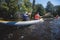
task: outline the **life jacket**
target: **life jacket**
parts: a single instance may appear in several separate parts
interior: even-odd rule
[[[57,14],[56,18],[57,20],[59,16]]]
[[[34,17],[35,21],[36,20],[40,19],[40,15],[38,14],[37,13]]]

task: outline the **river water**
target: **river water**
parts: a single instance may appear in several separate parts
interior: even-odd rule
[[[35,24],[36,25],[32,25],[28,27],[23,28],[15,27],[16,26],[13,27],[8,25],[0,24],[0,40],[60,40],[60,19],[56,20],[56,19],[49,20],[51,19],[48,20],[47,18],[44,22]]]

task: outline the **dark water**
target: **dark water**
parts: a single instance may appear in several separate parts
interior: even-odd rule
[[[38,23],[34,25],[28,26],[30,27],[22,28],[18,28],[14,26],[14,27],[8,25],[0,24],[0,40],[60,40],[60,21],[48,20],[47,20],[42,23]]]

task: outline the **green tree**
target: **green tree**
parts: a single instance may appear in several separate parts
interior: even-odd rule
[[[49,0],[46,7],[46,11],[52,13],[53,13],[54,9],[54,6],[53,5]]]
[[[60,5],[58,5],[54,7],[54,11],[53,15],[56,16],[56,15],[60,15]]]
[[[56,11],[59,16],[60,16],[60,4],[58,7],[57,5]]]
[[[9,18],[10,19],[10,18],[13,18],[14,19],[15,17],[14,15],[15,15],[15,13],[18,11],[18,5],[17,5],[17,1],[16,0],[9,0],[8,3],[7,0],[5,2],[1,2],[1,6],[0,6],[1,9],[0,9],[1,14],[3,14],[5,19],[8,19]],[[5,12],[3,13],[3,12]],[[3,16],[2,17],[3,17]]]
[[[24,0],[20,8],[21,8],[20,11],[23,12],[23,13],[27,11],[28,12],[30,12],[32,9],[32,5],[30,1],[31,0]]]
[[[45,14],[45,10],[42,4],[37,4],[36,7],[37,10],[35,11],[39,12],[39,13],[41,16]]]
[[[9,13],[8,11],[10,18],[15,18],[15,16],[14,16],[17,11],[18,11],[18,7],[17,2],[16,0],[10,0],[8,5],[9,9]]]
[[[0,17],[4,17],[3,18],[7,17],[7,12],[9,11],[9,7],[8,7],[6,2],[1,2],[0,11]]]
[[[1,14],[3,14],[5,18],[5,19],[15,19],[16,18],[16,12],[20,10],[20,12],[22,12],[23,13],[27,11],[27,12],[30,12],[32,10],[32,5],[31,3],[30,0],[23,0],[22,4],[21,4],[21,6],[19,6],[20,4],[18,4],[18,0],[5,0],[5,2],[3,4],[1,4],[2,6],[0,6],[1,9],[0,9],[0,12],[3,12],[3,9],[5,12],[4,14],[2,13]],[[1,10],[2,9],[2,10]]]

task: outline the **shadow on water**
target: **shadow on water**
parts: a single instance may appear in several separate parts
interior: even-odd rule
[[[21,26],[15,27],[17,26],[10,26],[5,24],[1,24],[0,22],[0,40],[60,40],[60,35],[59,37],[60,33],[59,35],[60,31],[60,29],[59,31],[60,27],[59,29],[60,26],[58,27],[59,26],[54,24],[53,22],[53,25],[51,21],[53,20],[46,20],[42,23],[38,23],[34,25],[29,26],[31,25],[25,26],[23,26],[19,27]],[[59,30],[56,32],[54,31]],[[57,27],[59,28],[55,28],[56,27]]]

